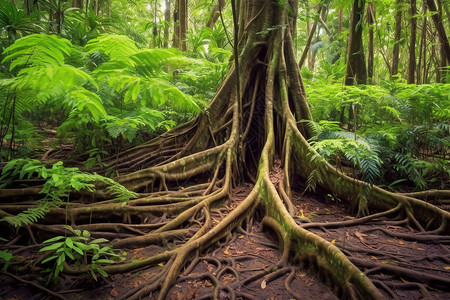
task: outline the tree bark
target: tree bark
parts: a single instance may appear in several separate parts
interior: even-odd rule
[[[168,48],[169,46],[169,27],[171,23],[171,17],[170,13],[171,7],[171,0],[165,0],[165,9],[164,14],[166,25],[165,23],[164,32],[164,48]]]
[[[416,59],[415,49],[416,44],[417,26],[417,20],[416,16],[417,12],[416,4],[416,0],[410,0],[410,17],[411,15],[410,24],[410,29],[409,52],[409,60],[408,64],[407,83],[411,84],[415,83]]]
[[[179,19],[180,3],[181,0],[175,0],[175,2],[173,14],[173,24],[174,28],[173,37],[173,42],[172,44],[174,48],[179,48],[180,46],[180,23]]]
[[[394,40],[393,54],[392,61],[391,76],[398,74],[400,46],[402,22],[402,13],[403,15],[402,8],[403,0],[397,0],[396,3],[395,27]]]
[[[367,71],[364,54],[364,50],[362,36],[362,28],[365,0],[354,0],[353,2],[351,19],[350,26],[350,31],[348,40],[347,61],[347,65],[345,77],[345,85],[352,85],[356,83],[359,84],[367,84]]]
[[[310,49],[312,40],[314,36],[317,26],[318,22],[317,18],[321,15],[320,14],[322,8],[321,4],[318,9],[316,14],[315,19],[311,25],[308,21],[308,38],[306,44],[299,62],[299,68],[301,69],[305,61],[308,54],[312,55]],[[310,64],[309,67],[311,71],[313,67],[314,66]]]
[[[207,22],[206,27],[210,28],[212,29],[217,21],[220,15],[220,11],[222,11],[225,6],[226,2],[226,0],[218,0],[214,6],[210,13],[210,16]]]
[[[432,13],[432,19],[434,23],[436,30],[437,30],[441,45],[443,46],[444,53],[448,64],[450,64],[450,46],[442,21],[442,16],[441,12],[438,12],[434,0],[426,0],[426,3],[429,9]]]
[[[373,84],[374,68],[374,37],[375,15],[375,6],[373,2],[369,2],[367,8],[367,18],[369,29],[368,55],[368,79],[370,84]]]
[[[179,0],[180,4],[179,5],[180,28],[180,38],[181,50],[186,52],[187,48],[187,40],[188,20],[188,9],[187,0]]]

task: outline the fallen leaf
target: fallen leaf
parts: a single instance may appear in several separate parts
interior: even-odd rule
[[[230,246],[227,246],[224,252],[224,254],[229,255],[228,248],[229,250]]]
[[[110,295],[114,297],[117,297],[118,295],[118,291],[114,288],[110,291]]]
[[[371,256],[371,259],[374,260],[378,260],[378,258],[374,256]]]
[[[240,239],[244,238],[244,235],[239,236],[239,240]]]
[[[330,242],[333,244],[335,244],[335,239],[334,239]]]
[[[403,245],[405,243],[402,241],[400,239],[398,243],[401,245]]]
[[[261,288],[264,289],[266,288],[266,282],[264,279],[261,284]]]
[[[444,269],[446,270],[450,270],[450,266],[445,266]]]

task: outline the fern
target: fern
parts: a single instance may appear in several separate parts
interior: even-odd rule
[[[44,164],[37,160],[31,159],[18,159],[10,161],[3,169],[0,180],[9,179],[0,187],[4,188],[16,177],[20,179],[26,178],[30,178],[36,174],[38,177],[47,179],[40,193],[45,194],[44,198],[37,201],[37,207],[29,208],[15,216],[8,216],[0,220],[5,221],[17,227],[18,226],[34,223],[45,216],[45,215],[52,207],[58,207],[63,203],[64,199],[68,198],[71,191],[77,191],[86,190],[90,192],[94,192],[96,188],[94,183],[101,182],[107,185],[106,192],[115,197],[115,200],[122,202],[126,205],[127,201],[137,197],[136,193],[130,191],[123,186],[111,179],[102,176],[95,173],[93,174],[82,172],[77,168],[67,168],[63,166],[61,161],[53,164],[51,168],[47,168]]]
[[[416,186],[419,190],[423,190],[425,188],[426,184],[425,180],[418,170],[415,165],[415,161],[412,157],[398,153],[394,155],[394,163],[393,167],[398,171],[400,171],[404,172],[407,176]]]
[[[48,66],[48,65],[55,66],[62,66],[64,63],[65,57],[69,55],[71,51],[72,44],[67,40],[54,35],[48,35],[32,34],[19,39],[15,43],[4,50],[4,53],[8,55],[2,60],[2,64],[11,60],[10,71],[18,67],[25,67]]]

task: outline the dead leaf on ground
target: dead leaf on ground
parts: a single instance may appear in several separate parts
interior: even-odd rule
[[[266,280],[263,280],[261,283],[261,288],[264,289],[266,288],[266,283],[267,285]]]
[[[119,293],[118,292],[114,287],[110,292],[110,295],[114,297],[117,297]]]

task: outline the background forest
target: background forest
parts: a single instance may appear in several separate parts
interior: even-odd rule
[[[37,223],[51,209],[68,203],[72,193],[93,192],[99,183],[124,206],[138,195],[113,180],[126,172],[119,166],[112,166],[111,159],[195,118],[201,114],[209,115],[209,104],[234,65],[236,30],[232,7],[228,0],[0,0],[0,161],[2,166],[0,188],[20,188],[41,185],[39,205],[11,216],[0,211],[0,221],[16,227]],[[448,40],[450,24],[450,0],[315,0],[299,1],[294,38],[294,48],[313,120],[299,121],[309,134],[308,142],[317,154],[311,161],[323,157],[337,170],[351,177],[393,192],[413,193],[428,190],[448,190],[450,185],[450,48]],[[109,276],[99,265],[126,259],[113,248],[97,246],[107,240],[91,239],[90,232],[74,229],[68,225],[66,212],[66,228],[74,237],[69,242],[60,236],[44,241],[50,245],[40,250],[66,254],[47,257],[41,264],[54,260],[47,283],[63,271],[65,260],[85,260],[88,252],[94,269],[89,269],[93,278]],[[305,182],[304,192],[314,192],[320,179],[313,170]],[[8,249],[0,251],[0,263],[6,271],[13,256]],[[280,29],[282,25],[273,25],[256,34],[267,35]],[[148,161],[144,157],[128,168],[139,169]],[[290,9],[289,1],[279,0],[276,5]],[[165,156],[182,149],[160,150]],[[0,235],[0,241],[7,242],[7,237]],[[332,201],[341,201],[329,193]]]

